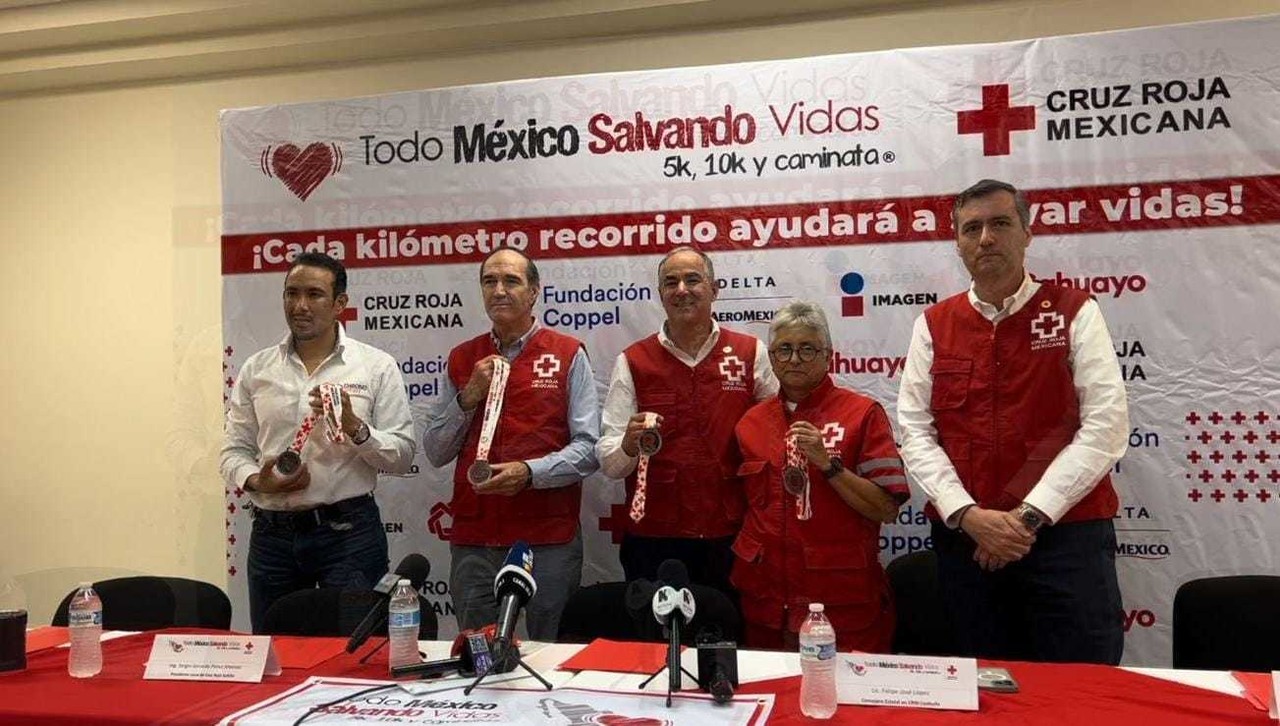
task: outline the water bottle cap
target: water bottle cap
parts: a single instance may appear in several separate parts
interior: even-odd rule
[[[405,587],[411,586],[410,580],[406,578],[400,578],[397,583],[397,586],[407,586]]]
[[[809,606],[809,611],[812,613],[823,613],[825,608],[823,603],[811,603]]]
[[[87,588],[92,588],[93,583],[88,581],[83,581],[78,584],[78,588],[82,589]]]

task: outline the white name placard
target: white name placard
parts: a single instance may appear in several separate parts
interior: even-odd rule
[[[837,655],[837,695],[839,704],[849,704],[957,710],[978,710],[978,697],[975,660],[970,658],[949,658],[869,654],[858,653]]]
[[[267,636],[233,635],[184,635],[158,634],[155,638],[143,679],[260,682],[264,675],[280,675],[281,668],[271,646],[271,638]]]

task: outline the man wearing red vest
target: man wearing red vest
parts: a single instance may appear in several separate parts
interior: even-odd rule
[[[539,325],[531,313],[540,288],[537,267],[527,256],[509,248],[492,252],[481,264],[480,281],[483,301],[493,329],[452,349],[439,403],[424,435],[425,454],[437,468],[456,460],[453,477],[450,588],[459,628],[478,628],[496,621],[498,605],[492,584],[510,546],[520,539],[532,546],[537,592],[525,608],[528,633],[533,640],[555,641],[561,612],[580,582],[583,556],[579,519],[582,480],[597,470],[594,448],[599,434],[599,415],[594,376],[580,341]],[[509,362],[509,376],[486,460],[492,470],[489,478],[473,485],[467,474],[476,462],[489,391],[498,359]]]
[[[764,344],[755,337],[719,327],[710,311],[718,289],[711,258],[694,248],[682,247],[665,255],[658,265],[659,294],[667,319],[661,331],[631,345],[616,360],[602,416],[602,433],[597,450],[603,474],[624,480],[630,513],[619,553],[626,579],[656,579],[659,565],[669,557],[685,562],[691,581],[733,593],[728,581],[732,563],[731,542],[741,526],[745,505],[743,492],[735,477],[740,462],[733,431],[742,414],[758,401],[771,397],[779,390]],[[640,435],[647,427],[645,414],[650,414],[662,440],[660,451],[645,460],[645,485],[637,498]]]
[[[963,654],[1003,659],[1119,663],[1123,648],[1121,600],[1115,572],[1116,539],[1112,519],[1119,503],[1108,473],[1126,450],[1128,419],[1125,391],[1112,342],[1098,305],[1084,292],[1033,281],[1024,269],[1025,251],[1031,240],[1029,207],[1019,191],[1007,183],[985,179],[959,194],[952,210],[958,251],[973,280],[970,290],[930,307],[915,323],[897,403],[903,456],[910,476],[927,494],[942,593]]]

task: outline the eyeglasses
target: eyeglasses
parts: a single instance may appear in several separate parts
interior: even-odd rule
[[[770,356],[774,359],[780,362],[789,362],[798,356],[799,362],[811,362],[816,359],[819,355],[826,352],[827,348],[821,348],[806,344],[796,347],[786,344],[769,351]]]

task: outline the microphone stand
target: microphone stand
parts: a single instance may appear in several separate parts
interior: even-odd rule
[[[464,689],[464,695],[469,696],[474,689],[489,675],[496,672],[511,672],[515,666],[507,667],[512,661],[541,683],[549,691],[553,689],[552,684],[526,663],[521,656],[518,647],[503,640],[495,641],[495,654],[493,658],[493,664],[490,669],[478,675],[474,681]]]
[[[683,673],[696,682],[697,678],[680,664],[679,657],[679,650],[680,646],[678,626],[668,626],[669,633],[668,654],[667,664],[663,665],[640,684],[640,689],[644,689],[650,682],[666,669],[669,673],[666,701],[667,708],[671,706],[673,692],[681,690],[679,673]]]

